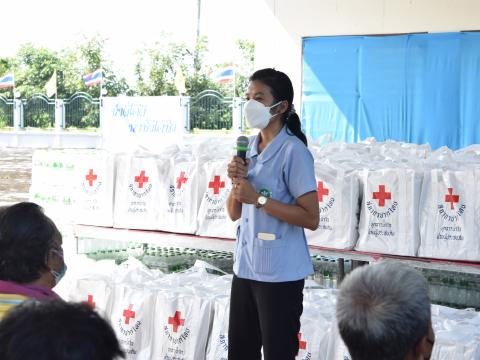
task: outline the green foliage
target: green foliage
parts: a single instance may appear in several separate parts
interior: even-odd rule
[[[0,128],[12,127],[13,125],[13,104],[6,103],[6,99],[2,98],[0,98]]]
[[[53,101],[48,101],[46,97],[39,94],[38,93],[24,102],[24,127],[46,128],[50,128],[54,126],[55,106]]]
[[[78,56],[82,65],[83,63],[82,74],[79,78],[81,82],[80,86],[80,90],[88,93],[93,97],[98,98],[100,95],[100,86],[96,86],[86,87],[83,83],[83,75],[94,71],[100,68],[103,70],[103,83],[102,88],[106,89],[108,96],[117,96],[123,94],[127,94],[130,90],[126,79],[118,76],[113,68],[112,62],[108,59],[105,53],[105,39],[98,35],[86,41],[79,47],[79,52]]]
[[[230,129],[232,125],[232,109],[230,101],[223,98],[223,96],[219,93],[208,91],[204,91],[196,97],[192,99],[190,106],[190,124],[192,129],[193,128],[215,130],[226,129]]]
[[[177,71],[184,71],[185,67],[180,65],[185,62],[188,54],[185,45],[181,44],[169,43],[165,44],[158,42],[152,47],[144,49],[138,52],[138,59],[135,68],[135,74],[137,78],[137,93],[142,96],[179,95],[175,85],[175,77]]]
[[[194,126],[207,129],[219,129],[231,127],[232,108],[228,101],[223,102],[223,98],[233,96],[233,84],[215,84],[210,79],[211,67],[205,64],[205,59],[208,52],[208,39],[201,36],[193,50],[183,43],[172,42],[165,34],[154,46],[140,50],[134,69],[136,81],[135,87],[130,87],[125,78],[119,75],[105,52],[106,40],[98,35],[59,51],[54,51],[28,43],[22,46],[14,57],[0,58],[0,76],[13,71],[15,75],[15,90],[24,101],[24,112],[25,126],[44,127],[52,127],[54,122],[54,100],[36,96],[32,99],[33,94],[45,94],[45,86],[56,70],[57,76],[57,97],[66,100],[66,110],[65,119],[67,127],[87,128],[99,126],[99,111],[98,100],[100,96],[101,86],[86,87],[83,82],[83,76],[99,68],[103,70],[104,81],[102,86],[107,92],[107,96],[128,95],[152,96],[179,95],[175,81],[180,71],[185,79],[186,96],[192,96],[191,113]],[[237,44],[239,55],[234,58],[240,59],[235,63],[236,75],[235,90],[236,96],[243,96],[248,83],[248,77],[253,72],[254,46],[252,42],[238,39]],[[12,105],[0,103],[0,127],[13,126],[13,115],[8,114]],[[195,97],[207,89],[216,91],[221,94],[219,99],[200,101]],[[71,103],[71,96],[79,92],[85,92],[93,98],[89,100],[84,99],[76,104]],[[0,94],[9,99],[13,99],[13,89],[0,89]],[[213,107],[212,102],[218,101]]]
[[[248,86],[249,79],[250,75],[254,72],[254,65],[255,47],[253,41],[239,39],[236,43],[240,53],[240,61],[236,65],[236,96],[243,97]]]
[[[99,128],[99,105],[97,100],[93,102],[83,97],[78,96],[69,101],[69,106],[65,106],[65,124],[67,128]]]
[[[15,69],[15,80],[16,90],[20,92],[21,96],[27,98],[36,93],[42,93],[44,92],[43,88],[52,75],[54,70],[59,68],[61,61],[57,54],[44,48],[36,48],[31,44],[26,44],[21,47],[17,55],[14,67]]]
[[[2,108],[1,110],[0,108],[0,128],[5,128],[9,126],[9,123],[6,115]]]

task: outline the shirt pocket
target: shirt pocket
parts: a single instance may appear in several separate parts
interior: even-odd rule
[[[286,243],[285,239],[279,238],[272,240],[262,240],[255,236],[253,256],[253,268],[256,273],[263,274],[272,274],[276,272],[279,268],[285,255],[285,249]]]

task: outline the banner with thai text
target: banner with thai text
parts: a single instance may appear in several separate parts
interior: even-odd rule
[[[188,114],[186,103],[186,98],[178,96],[140,97],[131,97],[121,96],[119,97],[106,97],[102,99],[101,112],[101,121],[103,140],[103,147],[109,150],[117,152],[127,152],[142,149],[153,151],[157,150],[169,143],[175,142],[181,135],[185,133]]]

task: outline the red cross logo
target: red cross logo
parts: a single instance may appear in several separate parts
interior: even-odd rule
[[[88,295],[88,298],[86,302],[83,303],[89,306],[93,309],[95,309],[96,305],[96,304],[93,300],[93,295]]]
[[[219,191],[220,189],[225,187],[225,183],[224,181],[220,181],[220,176],[216,176],[215,174],[214,179],[214,181],[213,182],[209,182],[209,188],[210,188],[214,189],[213,193],[215,194],[219,194]]]
[[[145,172],[146,171],[142,170],[139,176],[135,176],[135,182],[139,183],[138,184],[138,188],[143,188],[143,184],[148,182],[150,178],[145,176]]]
[[[128,309],[126,309],[123,311],[123,315],[125,318],[125,324],[129,324],[131,318],[135,318],[135,311],[132,311],[133,305],[134,304],[129,304]]]
[[[86,180],[89,182],[89,186],[93,186],[93,182],[97,179],[97,174],[96,176],[93,172],[93,169],[89,169],[89,174],[85,176]]]
[[[324,188],[324,184],[323,181],[319,181],[318,183],[317,192],[318,200],[319,202],[323,202],[323,196],[325,196],[329,195],[329,190],[328,188]]]
[[[450,203],[450,209],[453,210],[454,210],[454,203],[458,203],[459,201],[459,195],[453,195],[453,188],[448,188],[448,193],[450,194],[445,195],[445,202]]]
[[[185,177],[185,173],[183,170],[180,174],[180,176],[176,179],[177,185],[177,189],[180,189],[182,185],[182,184],[186,184],[188,178]]]
[[[306,349],[307,343],[306,341],[302,341],[301,339],[302,335],[302,333],[298,333],[297,336],[299,344],[299,349],[304,350]]]
[[[385,185],[379,185],[379,191],[377,192],[373,192],[373,199],[378,200],[378,203],[380,207],[386,206],[385,205],[385,200],[391,200],[391,192],[386,192],[385,189]]]
[[[176,311],[174,315],[174,317],[169,317],[168,320],[168,324],[172,325],[173,331],[176,332],[178,331],[178,327],[181,326],[185,325],[184,324],[185,319],[181,319],[181,313],[180,311]]]

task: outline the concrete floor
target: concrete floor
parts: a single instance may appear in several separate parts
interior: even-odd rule
[[[0,147],[0,205],[6,205],[28,200],[28,193],[31,182],[32,156],[34,149],[24,148]]]

